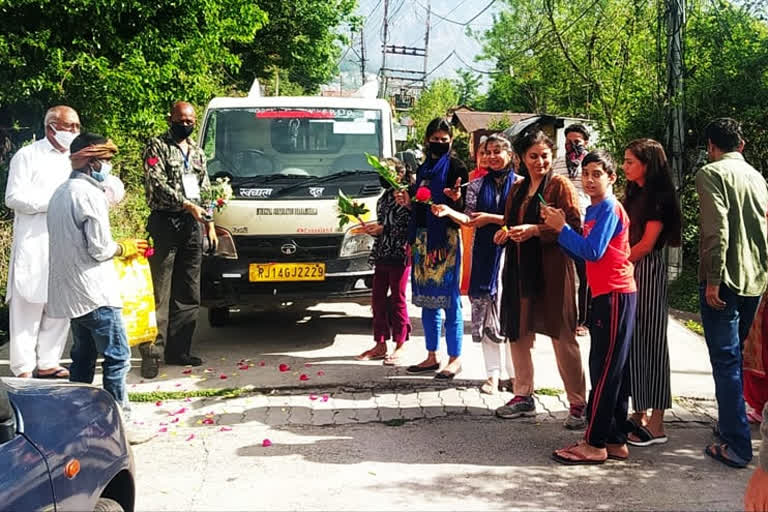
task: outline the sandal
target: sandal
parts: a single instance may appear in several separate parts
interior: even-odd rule
[[[370,349],[357,356],[356,355],[356,360],[363,361],[367,361],[382,360],[386,359],[386,353],[382,354],[377,354],[378,347]]]
[[[663,444],[668,442],[668,438],[666,435],[654,436],[652,432],[645,426],[639,426],[634,432],[630,433],[630,436],[634,435],[637,440],[634,440],[628,437],[627,443],[633,446],[641,447],[645,447],[657,444]]]
[[[41,374],[37,369],[33,374],[34,377],[40,379],[67,379],[71,376],[69,370],[63,367],[56,367],[53,372],[49,373]]]
[[[730,467],[741,469],[746,467],[748,463],[730,451],[727,444],[719,444],[715,443],[707,446],[704,451],[705,454],[718,461]]]
[[[600,465],[606,463],[607,457],[604,459],[589,459],[582,453],[575,451],[575,449],[579,448],[582,444],[575,444],[560,450],[552,452],[551,458],[559,463],[566,465]],[[557,452],[561,452],[565,454],[575,455],[577,458],[566,457]]]
[[[606,444],[606,447],[608,459],[620,461],[626,461],[629,457],[629,451],[623,443],[622,445],[616,444]]]
[[[398,356],[392,356],[388,355],[384,358],[383,363],[383,365],[388,366],[399,366],[400,364],[400,357]]]

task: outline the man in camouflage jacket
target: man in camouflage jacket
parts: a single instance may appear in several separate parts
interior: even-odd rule
[[[166,364],[199,366],[204,361],[190,354],[191,342],[195,330],[200,300],[200,276],[202,257],[202,226],[214,249],[217,241],[213,222],[202,205],[201,195],[210,185],[206,169],[206,156],[190,137],[196,123],[195,109],[187,102],[176,102],[168,119],[170,128],[165,134],[149,141],[143,152],[146,198],[151,212],[146,226],[154,244],[154,253],[149,259],[153,282],[158,328],[158,335],[154,346],[148,343],[140,345],[142,360],[141,375],[146,378],[153,378],[157,375],[161,350]]]

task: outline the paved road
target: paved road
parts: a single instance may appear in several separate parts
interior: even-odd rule
[[[521,421],[501,421],[493,417],[493,410],[511,396],[506,393],[490,397],[477,393],[483,374],[480,348],[465,338],[464,369],[455,382],[441,384],[428,377],[415,378],[376,362],[358,362],[352,357],[370,344],[370,312],[365,306],[325,304],[299,316],[244,313],[234,315],[231,326],[212,330],[202,316],[195,342],[196,351],[207,360],[202,368],[163,367],[160,378],[146,382],[138,375],[138,358],[129,379],[129,390],[146,399],[155,391],[200,392],[224,387],[248,391],[234,398],[192,398],[134,403],[131,428],[158,434],[152,441],[134,447],[138,471],[138,510],[274,510],[297,509],[379,510],[400,509],[627,509],[738,510],[749,473],[725,468],[703,457],[702,448],[711,438],[709,426],[714,416],[713,385],[703,340],[671,320],[670,339],[675,406],[667,421],[671,442],[663,447],[633,450],[631,461],[594,468],[566,468],[549,461],[550,450],[580,437],[560,426],[566,410],[550,341],[538,339],[535,353],[538,418]],[[417,362],[424,353],[417,309],[411,310],[415,329],[405,362]],[[7,346],[0,348],[0,374],[7,374]],[[590,340],[580,339],[585,358]],[[290,365],[290,371],[279,372],[279,364]],[[267,438],[273,445],[261,446]]]

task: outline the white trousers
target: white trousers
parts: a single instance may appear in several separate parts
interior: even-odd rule
[[[9,302],[10,338],[10,368],[14,375],[31,372],[36,368],[41,369],[50,369],[58,367],[66,343],[69,330],[69,319],[63,318],[52,318],[47,315],[45,304],[28,302],[18,293],[13,293]]]
[[[481,343],[487,375],[488,377],[492,377],[503,380],[514,378],[514,370],[509,343],[495,343],[484,336]]]

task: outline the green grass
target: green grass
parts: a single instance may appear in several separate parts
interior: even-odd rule
[[[182,391],[164,391],[142,392],[128,392],[129,400],[133,402],[155,402],[159,400],[182,400],[188,398],[206,398],[210,397],[235,398],[251,391],[245,388],[221,388],[219,389],[209,389]]]
[[[694,320],[687,320],[684,325],[687,328],[693,332],[694,332],[702,336],[704,335],[704,330],[702,324]]]
[[[535,394],[546,396],[554,396],[556,397],[565,392],[565,391],[560,389],[554,388],[541,388],[534,390]]]

